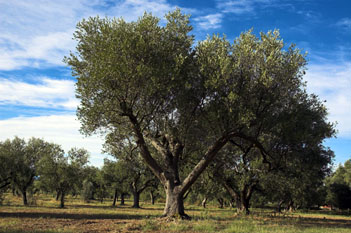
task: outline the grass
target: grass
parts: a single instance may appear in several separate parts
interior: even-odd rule
[[[159,218],[163,210],[163,203],[153,205],[146,203],[141,203],[142,209],[135,209],[131,208],[131,202],[127,201],[125,206],[111,207],[111,199],[103,203],[98,202],[84,203],[78,198],[68,198],[66,202],[66,208],[60,209],[52,196],[38,196],[35,205],[25,207],[21,205],[21,198],[7,195],[3,204],[0,208],[0,233],[19,233],[26,232],[39,233],[48,232],[52,233],[61,232],[67,233],[70,232],[165,232],[169,233],[176,232],[227,232],[244,233],[249,232],[266,233],[270,232],[285,233],[301,232],[314,233],[351,232],[351,219],[350,215],[342,215],[336,212],[318,211],[300,212],[285,214],[275,214],[269,210],[253,209],[253,214],[249,216],[237,215],[234,210],[228,209],[219,209],[211,206],[206,209],[193,205],[186,205],[186,213],[192,217],[192,221],[184,221],[180,220],[168,221]]]

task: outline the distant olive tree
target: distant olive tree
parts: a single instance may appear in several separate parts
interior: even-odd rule
[[[52,153],[42,157],[39,163],[39,180],[44,186],[48,188],[52,191],[57,193],[60,198],[60,207],[63,208],[64,207],[65,197],[69,192],[73,190],[78,183],[82,183],[83,173],[83,169],[86,165],[88,161],[89,153],[84,149],[80,149],[72,148],[68,153],[66,157],[61,147],[56,145],[54,149],[56,153]]]

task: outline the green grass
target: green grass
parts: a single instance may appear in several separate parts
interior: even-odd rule
[[[21,198],[7,195],[2,207],[0,205],[0,233],[6,233],[29,232],[38,233],[49,232],[53,233],[60,232],[154,232],[227,232],[244,233],[249,232],[266,233],[270,232],[283,233],[293,233],[297,232],[316,233],[342,233],[351,232],[351,219],[350,215],[343,215],[339,212],[313,211],[278,214],[273,213],[271,210],[253,209],[251,216],[237,215],[235,211],[231,209],[220,209],[210,205],[207,209],[193,205],[186,205],[186,213],[193,218],[191,221],[181,220],[170,220],[160,219],[163,209],[163,203],[158,203],[154,205],[147,203],[141,203],[142,209],[135,209],[131,208],[131,203],[128,199],[125,206],[111,207],[111,199],[103,203],[95,201],[89,203],[85,203],[79,198],[75,198],[69,197],[66,202],[66,208],[60,209],[53,196],[48,196],[42,195],[36,199],[36,205],[23,207],[21,204]]]

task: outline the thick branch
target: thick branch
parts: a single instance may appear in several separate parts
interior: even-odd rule
[[[180,189],[182,193],[185,193],[189,188],[196,180],[204,170],[215,157],[217,154],[223,147],[227,142],[231,136],[235,136],[234,135],[226,134],[217,140],[208,150],[203,157],[193,169],[185,179]]]
[[[141,134],[140,126],[137,120],[133,115],[129,115],[129,118],[133,126],[133,130],[136,136],[137,140],[137,144],[140,149],[141,155],[144,160],[153,172],[159,179],[162,183],[165,183],[165,178],[163,174],[163,170],[162,169],[154,158],[152,157],[150,152],[147,146],[142,133]]]

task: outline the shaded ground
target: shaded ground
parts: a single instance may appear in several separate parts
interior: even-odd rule
[[[67,207],[63,209],[57,208],[57,203],[50,199],[45,202],[41,202],[35,206],[25,207],[22,206],[14,200],[12,204],[6,202],[4,206],[0,206],[0,233],[37,232],[117,232],[329,232],[351,232],[351,216],[339,215],[318,211],[307,213],[299,213],[280,215],[264,210],[254,210],[252,216],[238,216],[234,210],[213,208],[203,209],[196,206],[191,206],[186,211],[194,219],[190,221],[166,221],[158,217],[162,214],[162,204],[152,205],[144,203],[141,209],[134,209],[130,207],[131,203],[127,202],[126,206],[111,207],[108,203],[93,203],[85,204],[78,199],[74,199],[67,201]]]

